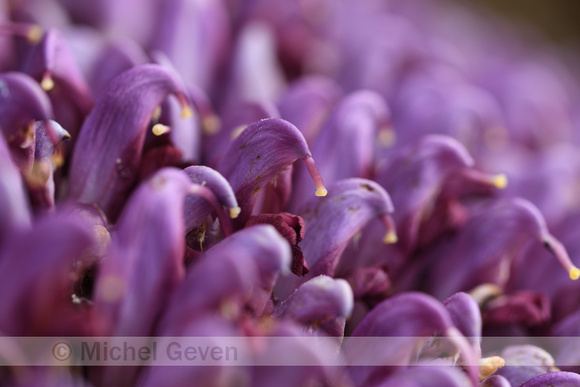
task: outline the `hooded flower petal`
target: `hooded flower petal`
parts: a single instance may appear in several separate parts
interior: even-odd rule
[[[8,144],[12,148],[25,148],[29,146],[33,137],[34,127],[30,125],[36,121],[45,121],[52,117],[52,109],[49,98],[36,81],[27,75],[15,72],[9,72],[0,74],[0,126]]]
[[[131,197],[118,222],[111,246],[99,270],[94,297],[94,309],[104,318],[108,325],[108,334],[116,336],[146,336],[152,334],[156,322],[175,289],[185,276],[185,268],[183,263],[184,247],[183,201],[190,188],[190,182],[181,171],[167,168],[158,172],[148,181],[142,184]],[[128,384],[134,376],[135,369],[122,370],[112,366],[101,372],[101,383],[124,380],[124,384]]]
[[[468,366],[468,371],[473,383],[477,382],[478,378],[477,355],[467,341],[454,326],[448,313],[441,303],[429,296],[421,293],[404,293],[393,297],[381,303],[369,312],[352,333],[352,337],[400,337],[392,345],[379,347],[375,345],[371,348],[372,343],[367,341],[353,341],[352,347],[347,340],[345,349],[347,357],[353,363],[365,364],[364,356],[374,361],[378,358],[384,359],[384,364],[394,365],[398,364],[405,365],[410,364],[416,350],[416,346],[427,337],[437,333],[445,336],[454,344]],[[379,368],[361,367],[353,367],[351,374],[358,384],[376,383],[398,367]]]
[[[73,282],[71,278],[74,262],[93,244],[93,233],[90,227],[77,216],[67,213],[59,213],[36,223],[32,229],[14,235],[6,244],[0,257],[0,292],[10,297],[0,297],[0,331],[7,335],[16,336],[36,335],[45,336],[63,334],[88,334],[91,329],[90,321],[84,320],[84,324],[79,324],[81,311],[75,309],[71,298],[73,291]]]
[[[327,276],[318,276],[304,283],[285,301],[277,308],[275,315],[281,318],[285,318],[293,320],[304,327],[309,327],[315,329],[321,329],[331,336],[342,335],[344,331],[344,321],[349,317],[352,312],[354,300],[352,290],[346,281],[341,279],[333,279]]]
[[[343,98],[334,109],[320,131],[312,147],[313,157],[318,160],[318,167],[328,185],[342,179],[354,177],[369,178],[372,172],[374,160],[374,150],[379,131],[386,131],[393,132],[390,128],[390,112],[383,98],[378,94],[369,90],[359,90]],[[293,208],[297,209],[309,198],[308,191],[308,174],[305,167],[297,166],[293,190]]]
[[[540,375],[557,371],[552,356],[544,350],[538,347],[530,345],[524,345],[520,346],[512,346],[508,347],[502,351],[501,356],[505,361],[505,366],[497,371],[497,374],[502,376],[508,380],[512,386],[519,386],[528,380]]]
[[[481,352],[480,345],[482,331],[482,317],[477,303],[472,297],[465,293],[460,292],[453,295],[444,301],[443,304],[449,313],[453,323],[459,330],[470,342],[478,354]]]
[[[31,224],[31,219],[23,183],[20,173],[12,161],[9,150],[3,136],[0,136],[0,246],[3,246],[5,242],[9,240],[9,235],[17,231],[29,228]]]
[[[430,263],[428,283],[427,289],[439,297],[446,297],[454,292],[469,290],[482,283],[493,283],[503,287],[509,278],[509,268],[513,261],[522,269],[526,262],[521,260],[524,249],[531,242],[543,242],[573,279],[580,272],[572,263],[561,243],[550,234],[540,213],[530,202],[522,199],[506,199],[497,202],[490,206],[484,207],[467,223],[451,241],[445,241],[436,249],[432,249],[426,258]],[[462,274],[457,276],[449,276],[452,271]]]
[[[570,372],[554,372],[540,375],[523,383],[520,387],[542,387],[546,386],[555,387],[572,387],[580,385],[580,375],[576,373]]]
[[[106,258],[101,266],[95,292],[95,307],[106,317],[110,324],[110,332],[115,335],[146,335],[152,332],[153,324],[172,292],[185,276],[183,261],[184,248],[183,201],[191,186],[187,176],[178,170],[168,168],[158,172],[148,181],[142,184],[131,197],[118,222],[111,246]]]
[[[512,386],[507,379],[502,376],[498,375],[493,375],[488,378],[482,381],[479,385],[479,387],[512,387]]]
[[[117,216],[137,176],[141,152],[146,130],[155,109],[169,93],[174,93],[180,100],[186,115],[191,112],[184,94],[179,83],[169,71],[158,65],[142,65],[127,71],[120,75],[111,82],[84,123],[73,153],[69,178],[69,197],[82,203],[96,204],[113,219]]]
[[[93,97],[84,76],[82,75],[64,38],[57,30],[51,29],[46,31],[40,43],[34,47],[29,56],[25,72],[29,74],[36,79],[44,90],[48,93],[55,111],[55,118],[62,125],[68,128],[74,138],[84,118],[88,114],[94,103]]]
[[[192,182],[198,185],[202,188],[210,191],[207,195],[197,196],[187,196],[185,204],[185,218],[186,232],[190,232],[193,228],[198,227],[209,214],[218,207],[226,207],[230,217],[223,216],[223,211],[217,211],[222,227],[226,227],[231,228],[230,223],[230,218],[234,219],[240,214],[240,209],[233,191],[227,180],[218,172],[206,166],[191,166],[183,170],[189,176]],[[210,194],[215,198],[210,201],[208,206],[207,199]]]
[[[227,178],[236,194],[241,210],[240,216],[235,223],[242,226],[252,213],[257,194],[263,186],[274,178],[289,165],[298,159],[302,159],[308,167],[317,189],[317,195],[323,196],[327,193],[320,176],[315,166],[306,142],[296,127],[286,121],[279,119],[266,119],[250,124],[231,144],[227,151],[228,157],[223,159],[218,170]]]
[[[385,190],[377,184],[369,180],[352,178],[339,181],[332,186],[327,196],[321,199],[312,200],[306,206],[302,216],[305,222],[306,232],[301,247],[310,271],[304,279],[309,279],[322,274],[332,276],[342,253],[350,239],[371,220],[377,218],[383,221],[387,229],[384,241],[390,243],[396,241],[396,235],[390,214],[394,210],[389,196]],[[276,294],[280,299],[284,299],[304,280],[293,277],[281,278],[276,288]]]
[[[168,335],[177,334],[197,315],[205,311],[220,312],[227,317],[233,318],[246,308],[259,316],[268,302],[274,284],[279,273],[289,266],[291,252],[288,244],[270,225],[258,225],[237,232],[213,247],[190,268],[186,278],[176,292],[164,316],[158,331]]]

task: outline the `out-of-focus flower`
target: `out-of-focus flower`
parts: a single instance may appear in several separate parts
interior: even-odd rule
[[[487,334],[578,336],[580,301],[571,295],[578,289],[578,237],[578,113],[575,108],[580,92],[566,68],[513,37],[514,33],[451,3],[420,0],[306,0],[277,2],[254,0],[99,1],[86,6],[70,0],[0,2],[0,333],[9,336],[109,336],[111,340],[186,337],[243,339],[254,362],[236,366],[220,362],[210,367],[117,367],[7,368],[0,373],[0,382],[8,385],[65,384],[106,386],[153,385],[211,385],[498,386],[576,385],[579,356],[571,344],[561,344],[550,354],[537,346],[511,346],[489,355],[482,344]],[[259,362],[283,357],[301,360],[307,367]],[[18,356],[0,348],[0,357],[16,365]],[[398,339],[381,346],[368,338]],[[283,348],[271,344],[279,337],[289,339]],[[317,345],[330,337],[330,346]]]

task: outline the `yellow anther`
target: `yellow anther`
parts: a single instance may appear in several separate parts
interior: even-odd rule
[[[234,219],[237,218],[241,211],[241,208],[239,207],[231,207],[230,209],[229,207],[229,212],[230,218]]]
[[[55,84],[52,78],[49,73],[48,73],[44,75],[41,81],[41,86],[45,91],[49,91],[53,89],[55,85]]]
[[[316,196],[321,197],[322,197],[326,196],[328,192],[326,188],[324,187],[318,187],[315,193]]]
[[[397,242],[398,240],[397,234],[395,232],[391,231],[390,231],[386,233],[386,234],[383,238],[383,243],[388,244],[393,244]]]
[[[576,267],[574,267],[569,271],[569,275],[572,280],[577,280],[579,277],[580,279],[580,269]]]
[[[152,129],[153,134],[157,136],[160,136],[166,133],[170,132],[170,127],[159,123],[153,126]]]
[[[494,186],[499,189],[503,189],[507,187],[508,181],[507,176],[504,174],[499,174],[494,177],[493,182]]]

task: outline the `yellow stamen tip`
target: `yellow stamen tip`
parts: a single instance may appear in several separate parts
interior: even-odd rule
[[[28,42],[32,44],[38,43],[42,38],[44,34],[44,30],[39,26],[32,26],[28,32],[27,37]]]
[[[237,218],[241,211],[241,208],[239,207],[231,207],[230,209],[229,207],[229,212],[230,218],[234,219]]]
[[[235,128],[234,128],[231,134],[231,138],[232,142],[234,140],[241,135],[241,134],[247,127],[247,125],[241,125]]]
[[[480,372],[479,376],[480,380],[484,380],[494,374],[498,369],[502,368],[505,364],[505,360],[498,356],[491,356],[493,357],[482,358],[480,361]]]
[[[183,106],[181,113],[181,118],[188,118],[193,116],[193,111],[189,106],[185,105],[186,106]]]
[[[493,182],[494,186],[499,189],[503,189],[507,187],[508,181],[507,176],[504,174],[499,174],[494,177]]]
[[[320,187],[318,188],[317,189],[315,195],[319,197],[323,197],[327,195],[328,192],[326,188],[324,187]]]
[[[397,242],[398,240],[398,238],[395,232],[391,231],[389,231],[383,238],[383,243],[388,244],[393,244]]]
[[[51,75],[45,75],[42,80],[41,82],[41,86],[45,91],[49,91],[53,89],[55,85],[54,81],[53,80],[50,76]]]
[[[572,280],[577,280],[579,277],[580,279],[580,269],[576,267],[574,267],[569,271],[569,275]]]
[[[221,123],[219,118],[215,115],[211,115],[203,119],[202,124],[202,129],[206,135],[212,135],[218,133],[220,130]]]
[[[377,138],[380,146],[385,147],[385,148],[390,147],[394,145],[396,141],[396,132],[390,127],[379,129]]]
[[[166,133],[170,132],[170,127],[159,123],[153,126],[152,129],[153,134],[157,136],[160,136]]]

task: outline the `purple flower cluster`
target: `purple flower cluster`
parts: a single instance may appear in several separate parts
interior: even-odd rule
[[[547,350],[524,342],[488,354],[482,350],[483,337],[580,337],[580,268],[580,183],[580,111],[573,105],[580,97],[577,81],[564,64],[566,53],[531,45],[508,27],[441,0],[98,0],[0,0],[0,336],[6,339],[21,337],[252,337],[252,355],[284,353],[291,358],[307,360],[308,366],[246,364],[179,367],[152,366],[99,366],[19,367],[16,346],[0,346],[0,384],[8,386],[194,386],[557,386],[580,386],[580,350],[570,343]],[[269,348],[267,338],[292,338],[285,348]],[[333,338],[331,349],[316,345],[322,338]],[[340,356],[342,367],[323,360]],[[383,338],[399,338],[382,346]]]

